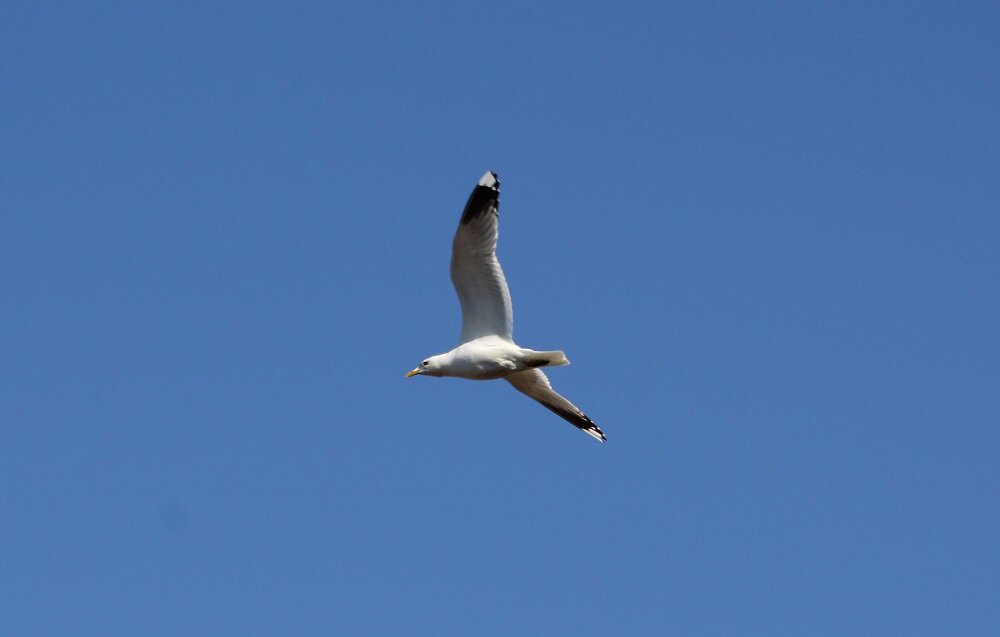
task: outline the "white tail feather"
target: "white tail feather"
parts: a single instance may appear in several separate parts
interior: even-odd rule
[[[562,351],[540,351],[528,350],[524,352],[524,357],[529,367],[562,366],[569,365],[570,361]]]

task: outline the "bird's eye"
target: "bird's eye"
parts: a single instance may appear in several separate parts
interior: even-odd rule
[[[428,361],[423,361],[421,364],[422,366],[426,366],[428,365]]]

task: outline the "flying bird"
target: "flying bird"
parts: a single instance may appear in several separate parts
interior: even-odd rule
[[[498,236],[499,180],[495,172],[487,171],[480,179],[468,199],[452,244],[451,278],[460,301],[463,319],[459,345],[450,351],[427,358],[405,375],[449,376],[477,380],[505,379],[516,389],[537,401],[598,441],[605,442],[606,438],[601,429],[577,407],[554,390],[541,368],[571,364],[562,351],[538,351],[520,347],[512,340],[513,310],[508,286],[495,252]]]

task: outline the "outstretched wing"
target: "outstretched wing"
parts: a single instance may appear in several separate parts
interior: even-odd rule
[[[602,442],[606,442],[606,437],[600,428],[578,408],[565,398],[553,390],[545,374],[539,369],[531,369],[511,374],[505,377],[516,389],[534,399],[550,410],[557,414],[592,437]]]
[[[495,173],[488,171],[481,178],[469,197],[453,241],[450,271],[452,280],[461,304],[463,319],[460,344],[488,335],[496,335],[508,341],[512,339],[513,313],[509,290],[495,251],[498,235],[498,215],[499,181]]]

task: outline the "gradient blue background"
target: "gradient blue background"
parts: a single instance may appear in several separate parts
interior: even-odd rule
[[[928,635],[1000,635],[1000,116],[1000,10],[995,2],[716,3],[276,5],[169,3],[165,6],[11,3],[0,9],[0,247],[3,309],[0,313],[0,621],[5,635]],[[469,191],[486,168],[503,179],[500,253],[515,299],[517,340],[529,347],[566,350],[575,365],[551,371],[554,384],[601,424],[610,439],[603,447],[504,384],[402,377],[424,357],[454,345],[460,317],[447,272],[451,236]]]

